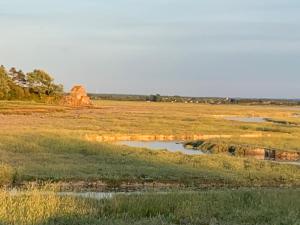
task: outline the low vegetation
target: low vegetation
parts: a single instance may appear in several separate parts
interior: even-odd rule
[[[239,158],[235,158],[223,155],[210,155],[190,156],[179,153],[172,153],[165,151],[153,151],[145,149],[135,148],[106,143],[91,143],[87,141],[65,136],[62,138],[50,133],[38,134],[29,133],[13,137],[6,135],[0,137],[0,142],[2,145],[0,152],[0,157],[2,162],[9,166],[2,179],[12,183],[11,177],[13,173],[10,168],[16,170],[17,177],[14,178],[14,182],[33,181],[39,180],[44,181],[63,181],[67,182],[74,181],[84,181],[89,182],[101,180],[117,189],[123,182],[130,183],[158,182],[180,184],[187,186],[200,188],[203,187],[226,186],[230,187],[247,186],[300,186],[300,167],[289,165],[278,165],[270,162],[258,161],[253,159]]]
[[[4,164],[0,164],[0,186],[2,186],[10,184],[13,185],[16,177],[16,173],[15,169],[12,168],[12,166]]]
[[[111,198],[100,200],[79,198],[63,196],[59,196],[54,192],[45,192],[38,190],[33,190],[21,193],[17,195],[6,191],[0,191],[0,224],[7,225],[55,225],[59,224],[70,225],[78,224],[93,225],[106,224],[115,225],[143,224],[164,225],[174,225],[178,224],[191,225],[203,225],[212,224],[227,225],[236,224],[251,225],[255,224],[260,225],[270,224],[275,225],[296,225],[300,223],[300,209],[299,190],[286,190],[270,189],[260,190],[247,189],[243,190],[225,190],[213,191],[173,193],[155,193],[124,195],[117,195]]]

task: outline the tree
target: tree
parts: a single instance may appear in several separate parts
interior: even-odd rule
[[[149,100],[155,102],[160,102],[161,100],[161,96],[158,94],[154,95],[150,95]]]
[[[44,95],[51,96],[59,94],[59,95],[62,94],[63,90],[63,86],[62,85],[58,85],[54,83],[54,80],[49,74],[42,70],[34,70],[34,71],[27,74],[27,80],[29,88],[36,94],[39,94],[40,98],[41,97]]]
[[[20,100],[36,100],[49,101],[50,98],[52,102],[54,102],[59,100],[63,94],[63,86],[59,84],[54,84],[54,79],[47,73],[41,70],[35,70],[32,72],[25,74],[22,70],[18,70],[14,67],[7,71],[4,66],[0,66],[0,99],[11,100],[17,99]]]
[[[16,68],[12,67],[9,71],[8,76],[9,74],[9,76],[13,82],[20,86],[25,86],[27,81],[26,80],[26,76],[23,72],[22,70],[17,71]]]
[[[0,99],[6,99],[8,96],[10,89],[8,81],[9,78],[8,78],[6,70],[4,66],[2,64],[0,67]]]

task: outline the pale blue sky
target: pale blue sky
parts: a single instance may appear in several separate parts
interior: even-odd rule
[[[252,97],[273,97],[300,98],[300,0],[150,0],[4,0],[0,0],[0,64],[21,68],[27,71],[37,68],[45,69],[68,89],[74,84],[84,84],[90,92],[146,94],[157,93],[173,95]]]

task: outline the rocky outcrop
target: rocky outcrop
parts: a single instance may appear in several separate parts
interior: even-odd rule
[[[79,85],[72,87],[70,94],[66,96],[62,99],[61,104],[64,105],[74,107],[92,106],[92,102],[88,96],[87,97],[87,93],[84,87],[80,85]]]

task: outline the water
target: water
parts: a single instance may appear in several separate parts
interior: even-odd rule
[[[152,150],[166,150],[170,152],[180,152],[184,154],[191,155],[199,155],[204,154],[202,151],[198,150],[194,150],[186,149],[182,143],[176,142],[156,141],[120,141],[122,142],[118,142],[118,144],[124,145],[132,147],[145,148]]]
[[[116,193],[106,192],[58,192],[57,195],[62,196],[68,196],[77,197],[93,199],[101,200],[102,199],[109,199],[113,197]]]
[[[293,165],[300,166],[300,161],[290,161],[292,162],[288,161],[271,161],[275,163],[284,164]]]
[[[71,197],[89,199],[101,200],[112,199],[113,197],[120,196],[145,195],[144,194],[150,193],[154,194],[153,193],[162,195],[170,193],[172,193],[172,191],[157,191],[153,192],[143,191],[123,192],[57,192],[45,191],[41,191],[37,194],[44,196],[52,196],[54,195],[62,197]],[[14,197],[21,196],[28,196],[32,193],[27,191],[22,191],[13,190],[9,191],[9,194]],[[180,190],[180,193],[198,193],[198,191]]]
[[[241,122],[254,123],[261,123],[266,122],[265,118],[259,117],[225,117],[226,120],[237,121]]]
[[[125,195],[142,194],[142,192],[58,192],[44,191],[40,191],[39,194],[40,194],[44,196],[54,195],[52,194],[62,197],[74,197],[79,198],[94,199],[99,200],[106,199],[110,199],[117,195]],[[12,196],[25,196],[31,194],[30,192],[24,191],[19,191],[15,189],[12,190],[8,193]]]

